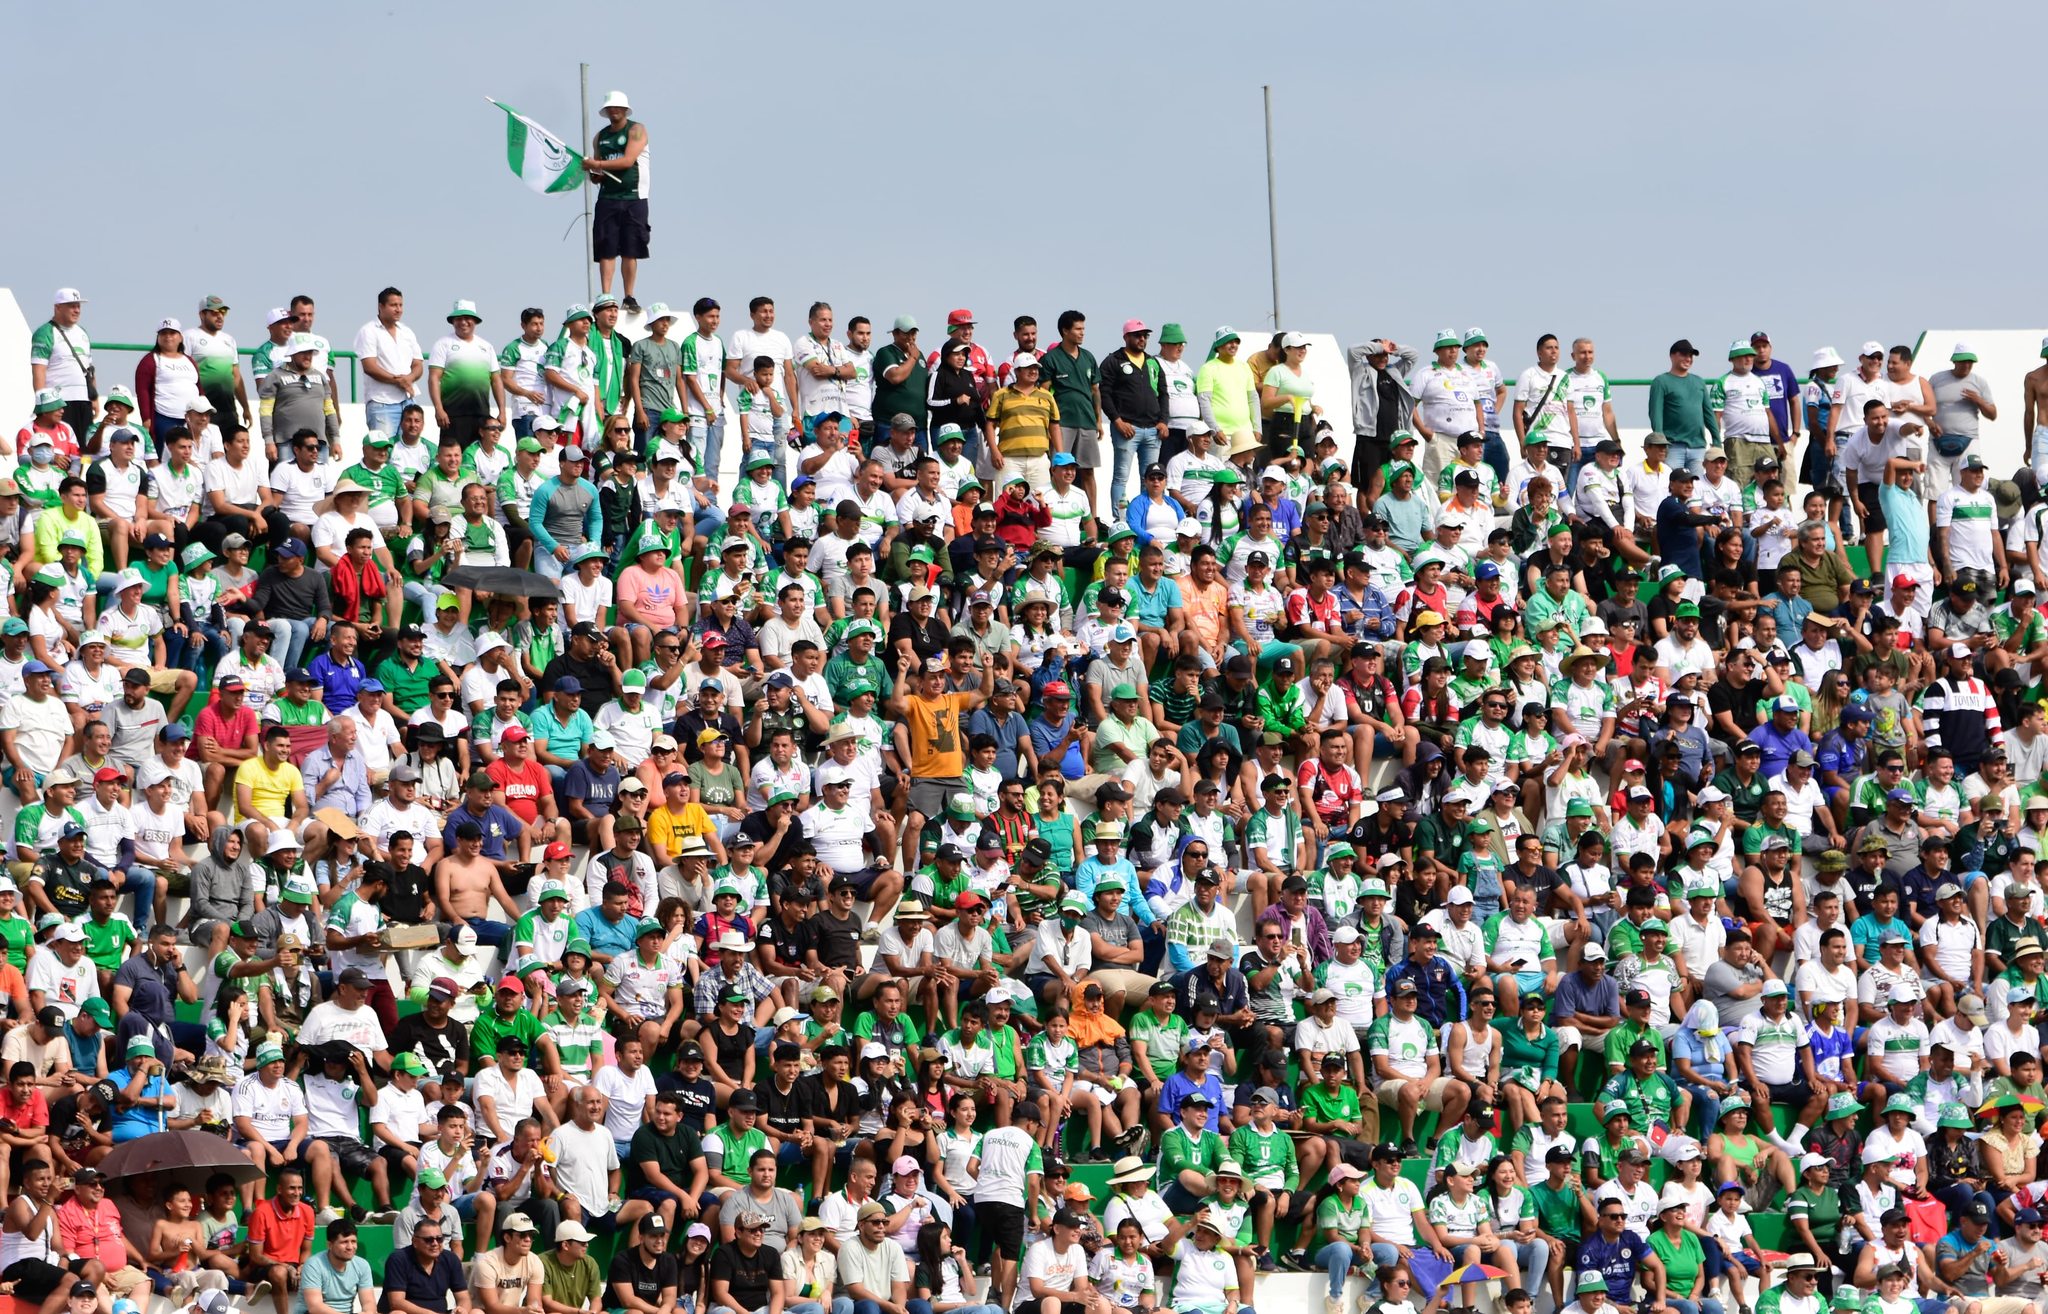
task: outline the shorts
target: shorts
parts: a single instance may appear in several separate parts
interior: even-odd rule
[[[350,1178],[359,1178],[368,1174],[372,1165],[379,1157],[376,1150],[369,1144],[359,1139],[336,1136],[326,1136],[317,1138],[324,1143]]]
[[[649,256],[650,227],[647,200],[643,198],[600,198],[596,201],[592,229],[592,247],[594,260],[604,260],[620,258],[643,259]]]
[[[1451,1078],[1439,1077],[1434,1079],[1428,1079],[1420,1107],[1433,1111],[1441,1111]],[[1412,1082],[1421,1082],[1426,1079],[1395,1078],[1384,1081],[1377,1089],[1378,1102],[1382,1105],[1395,1105],[1399,1091]]]
[[[1065,451],[1074,456],[1077,466],[1086,469],[1091,469],[1102,464],[1101,454],[1100,431],[1095,429],[1077,429],[1062,425],[1061,433]]]
[[[1014,1262],[1020,1258],[1023,1246],[1025,1215],[1022,1207],[1002,1202],[987,1202],[975,1201],[975,1211],[978,1230],[987,1238],[995,1255]],[[54,1283],[44,1291],[54,1290]]]
[[[0,1272],[0,1278],[13,1283],[15,1298],[39,1304],[57,1290],[59,1284],[72,1277],[83,1268],[85,1260],[73,1260],[69,1266],[60,1266],[41,1259],[26,1258],[17,1261]]]
[[[1118,1093],[1088,1080],[1076,1080],[1072,1090],[1077,1095],[1086,1095],[1102,1106],[1107,1107],[1114,1103]]]
[[[1884,515],[1881,503],[1880,486],[1875,483],[1858,483],[1858,495],[1864,508],[1864,530],[1866,534],[1885,531],[1888,527],[1888,523]]]
[[[966,786],[962,777],[938,778],[921,778],[913,777],[910,782],[909,804],[911,810],[920,814],[927,820],[942,817],[951,795],[964,791]]]
[[[141,664],[134,666],[122,668],[124,672],[129,669],[139,669],[145,671],[150,677],[150,692],[157,694],[175,694],[180,671],[168,668],[156,668]]]

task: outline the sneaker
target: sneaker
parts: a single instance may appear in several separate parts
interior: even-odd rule
[[[324,1226],[340,1220],[345,1216],[340,1210],[330,1206],[319,1211],[316,1215],[316,1224]]]
[[[249,1290],[246,1299],[247,1304],[252,1307],[265,1298],[272,1290],[272,1284],[267,1279],[256,1282]]]
[[[621,307],[624,312],[630,314],[638,314],[642,308],[635,297],[628,295],[622,300]]]
[[[1257,1271],[1261,1273],[1270,1274],[1278,1271],[1278,1266],[1270,1250],[1261,1250],[1258,1254],[1256,1264]]]
[[[1345,1314],[1343,1301],[1341,1297],[1334,1297],[1326,1295],[1323,1302],[1324,1314]]]
[[[398,1211],[386,1208],[368,1213],[363,1220],[365,1224],[376,1226],[387,1226],[393,1224],[398,1216]]]
[[[1412,1138],[1407,1138],[1400,1142],[1399,1151],[1404,1158],[1415,1157],[1418,1153],[1417,1142]]]

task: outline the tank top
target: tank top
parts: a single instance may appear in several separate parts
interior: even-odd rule
[[[1791,875],[1788,867],[1775,882],[1766,875],[1763,896],[1763,912],[1766,917],[1782,925],[1789,925],[1792,919],[1793,907]]]
[[[607,172],[601,175],[599,186],[599,198],[618,200],[643,198],[647,196],[645,183],[648,170],[647,153],[644,149],[634,165],[620,172]],[[637,121],[629,120],[617,129],[607,128],[597,134],[595,139],[597,158],[601,160],[618,159],[627,151],[630,133]]]
[[[53,1210],[49,1223],[41,1236],[35,1237],[10,1230],[0,1233],[0,1271],[4,1271],[21,1260],[32,1259],[50,1263],[55,1262],[56,1223]]]

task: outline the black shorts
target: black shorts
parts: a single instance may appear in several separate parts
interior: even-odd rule
[[[592,232],[593,258],[600,260],[620,258],[641,259],[648,257],[650,228],[647,199],[642,198],[620,199],[599,198],[596,202]]]
[[[27,1258],[16,1261],[0,1274],[1,1279],[14,1283],[14,1294],[18,1298],[39,1304],[57,1290],[60,1284],[74,1278],[84,1265],[84,1259],[73,1260],[70,1266],[62,1266],[40,1259]]]
[[[978,1230],[989,1240],[995,1254],[1007,1260],[1015,1261],[1020,1258],[1023,1246],[1025,1216],[1023,1208],[1003,1202],[976,1202],[975,1209]]]
[[[350,1179],[366,1176],[379,1155],[372,1146],[360,1139],[335,1136],[317,1138],[327,1146]]]
[[[1864,509],[1864,530],[1866,534],[1885,531],[1888,527],[1881,505],[1880,485],[1876,483],[1858,483],[1858,495]]]

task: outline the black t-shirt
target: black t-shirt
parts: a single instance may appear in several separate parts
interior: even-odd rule
[[[387,890],[379,905],[389,921],[415,925],[424,923],[428,891],[428,874],[416,863],[398,869],[387,863],[371,863],[366,865],[366,872],[381,872],[387,881]],[[415,850],[419,850],[427,836],[415,835]]]
[[[708,718],[698,709],[692,708],[679,716],[672,730],[674,736],[682,746],[686,763],[695,763],[703,760],[703,753],[697,741],[700,732],[707,728],[717,729],[735,744],[742,739],[743,729],[739,721],[729,712]]]
[[[451,1022],[437,1030],[430,1024],[423,1013],[416,1013],[400,1019],[390,1035],[391,1053],[415,1052],[423,1058],[432,1074],[437,1076],[451,1064],[465,1071],[470,1055],[470,1038],[468,1030]]]
[[[1715,716],[1724,711],[1730,713],[1735,724],[1745,733],[1754,729],[1759,722],[1757,707],[1765,695],[1764,682],[1758,678],[1738,686],[1722,678],[1708,687],[1709,713]],[[1716,724],[1707,730],[1710,735],[1724,740],[1728,737]]]
[[[608,1271],[608,1286],[629,1285],[636,1297],[651,1304],[660,1305],[664,1290],[678,1286],[680,1268],[676,1257],[665,1252],[657,1256],[652,1266],[642,1263],[640,1248],[635,1246],[622,1251],[615,1256]],[[608,1298],[605,1303],[616,1308],[616,1300]]]
[[[800,920],[793,927],[777,916],[768,919],[756,934],[757,941],[768,945],[776,962],[791,967],[800,966],[803,961],[805,922]]]
[[[709,1079],[701,1076],[694,1082],[688,1082],[672,1071],[658,1073],[655,1079],[658,1091],[674,1092],[681,1098],[683,1109],[682,1126],[698,1133],[708,1128],[715,1103],[715,1088]]]
[[[736,1081],[743,1079],[746,1052],[752,1048],[756,1029],[749,1023],[742,1021],[732,1033],[727,1033],[716,1022],[706,1027],[699,1037],[701,1043],[707,1042],[713,1046],[717,1063],[726,1075]]]
[[[821,1074],[813,1073],[799,1079],[798,1086],[803,1090],[809,1117],[822,1118],[849,1128],[857,1121],[858,1092],[851,1082],[837,1083],[828,1090]]]
[[[939,623],[936,614],[921,626],[907,609],[897,613],[891,622],[888,638],[889,649],[893,652],[900,641],[909,639],[920,661],[944,654],[949,632]]]
[[[854,918],[841,919],[822,909],[812,914],[804,923],[804,946],[807,951],[815,950],[823,966],[858,972],[860,965],[860,937],[863,923]]]
[[[692,1165],[702,1154],[700,1136],[688,1125],[680,1122],[674,1134],[663,1136],[650,1124],[642,1124],[631,1139],[628,1149],[628,1181],[631,1189],[638,1190],[649,1185],[639,1165],[651,1162],[659,1173],[675,1184],[686,1187],[693,1174]]]
[[[611,670],[598,657],[582,662],[565,652],[551,660],[543,672],[538,693],[545,697],[563,676],[574,676],[582,686],[581,709],[593,717],[612,699],[613,684]]]
[[[772,1075],[767,1079],[757,1084],[754,1090],[767,1126],[785,1135],[795,1134],[801,1130],[803,1120],[811,1115],[811,1107],[808,1093],[803,1078],[798,1078],[787,1093],[780,1091]]]
[[[710,1278],[713,1283],[726,1282],[731,1303],[742,1309],[758,1309],[767,1305],[771,1281],[781,1277],[779,1252],[765,1245],[757,1246],[752,1256],[745,1255],[737,1245],[719,1247],[710,1258]]]

